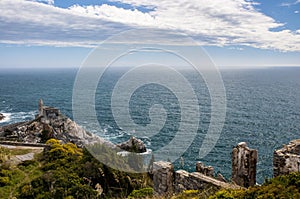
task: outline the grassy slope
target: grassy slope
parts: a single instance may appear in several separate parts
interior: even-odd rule
[[[0,147],[0,165],[1,163],[0,172],[0,177],[8,177],[9,181],[6,185],[2,184],[0,186],[0,194],[1,198],[12,198],[17,196],[18,190],[23,184],[29,182],[42,174],[40,170],[41,164],[34,160],[32,161],[27,161],[22,164],[16,165],[17,162],[13,161],[15,155],[23,155],[32,152],[38,154],[42,152],[41,150],[37,150],[33,149],[19,147],[15,148],[8,148]]]

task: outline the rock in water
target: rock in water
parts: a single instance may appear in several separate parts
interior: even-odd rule
[[[6,117],[4,115],[0,113],[0,121],[4,119]]]
[[[124,150],[131,152],[140,153],[146,152],[146,147],[142,140],[138,139],[134,137],[131,137],[128,141],[118,144],[117,146]]]

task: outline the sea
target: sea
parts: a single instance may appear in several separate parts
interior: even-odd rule
[[[212,150],[204,157],[199,158],[199,149],[208,130],[211,117],[211,102],[209,89],[201,76],[194,71],[186,70],[179,71],[190,83],[197,97],[200,110],[199,125],[198,130],[189,147],[182,153],[182,158],[178,158],[174,163],[176,169],[182,168],[194,172],[196,162],[200,161],[215,168],[215,172],[219,172],[229,180],[231,175],[231,149],[240,142],[246,142],[250,148],[258,149],[257,182],[261,183],[267,178],[271,178],[273,174],[272,159],[274,150],[280,148],[291,140],[300,138],[300,67],[267,67],[256,69],[224,69],[220,71],[226,93],[226,118],[220,136]],[[0,113],[5,114],[5,119],[0,122],[0,126],[17,122],[26,121],[34,118],[37,113],[39,98],[43,99],[45,105],[56,107],[60,109],[62,113],[73,119],[72,104],[72,99],[74,83],[79,69],[0,69]],[[147,148],[153,151],[157,150],[169,143],[176,137],[176,132],[181,124],[181,114],[185,111],[180,108],[181,103],[167,86],[152,83],[142,85],[132,94],[128,105],[131,118],[138,125],[145,126],[152,122],[148,112],[154,104],[161,104],[166,113],[166,121],[161,129],[153,135],[141,137]],[[94,124],[89,123],[89,121],[79,121],[79,124],[88,130],[114,143],[119,143],[134,135],[134,131],[125,130],[115,121],[111,106],[112,100],[112,94],[116,84],[129,69],[125,67],[118,67],[107,70],[100,80],[95,93],[95,105],[91,105],[96,111],[97,121],[101,129],[93,128]]]

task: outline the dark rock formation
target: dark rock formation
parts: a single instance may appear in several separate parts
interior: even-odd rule
[[[4,115],[0,113],[0,121],[4,119],[6,117]]]
[[[196,172],[202,173],[203,174],[207,176],[214,177],[214,168],[210,166],[206,166],[201,162],[197,162],[196,165]]]
[[[221,173],[217,173],[217,175],[216,179],[222,182],[227,182],[227,181]]]
[[[300,172],[300,138],[299,140],[295,140],[291,141],[288,145],[284,145],[283,148],[274,151],[273,158],[273,167],[274,177],[281,175],[285,175],[290,173],[293,172]]]
[[[117,146],[122,149],[130,152],[141,153],[142,153],[146,152],[146,148],[144,143],[141,140],[134,137],[131,137],[128,141],[118,144]]]
[[[236,183],[237,185],[245,187],[254,186],[256,183],[256,166],[258,155],[257,150],[251,149],[248,148],[246,143],[245,142],[241,142],[233,149],[232,154],[232,181]]]

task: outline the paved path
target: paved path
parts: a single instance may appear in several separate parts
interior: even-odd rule
[[[18,162],[23,162],[27,160],[31,160],[34,159],[34,154],[36,153],[30,152],[32,153],[28,153],[23,155],[16,155],[15,158],[16,158]]]
[[[11,163],[16,165],[27,160],[33,160],[35,154],[40,153],[44,150],[44,147],[28,146],[20,146],[10,145],[0,144],[1,147],[4,147],[10,149],[19,149],[28,150],[29,148],[30,152],[29,153],[21,155],[16,155],[12,156],[10,160],[7,161],[11,162]]]
[[[30,146],[20,146],[10,145],[4,144],[0,144],[0,146],[11,149],[26,149],[39,150],[43,150],[44,148],[45,147]]]

